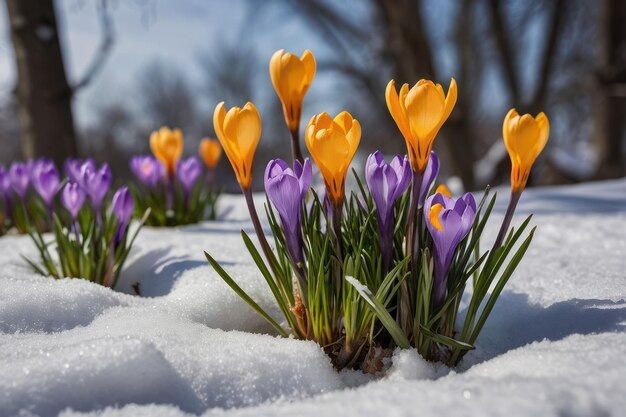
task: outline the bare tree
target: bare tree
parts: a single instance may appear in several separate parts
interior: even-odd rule
[[[145,67],[138,77],[138,88],[137,95],[139,99],[140,112],[146,116],[153,130],[163,125],[180,128],[186,132],[195,130],[196,114],[196,107],[191,88],[186,78],[175,67],[156,61]]]
[[[264,73],[260,76],[260,69],[267,68],[267,63],[260,59],[254,49],[254,45],[250,41],[251,36],[241,36],[236,45],[226,41],[220,42],[218,47],[200,55],[199,63],[204,75],[204,97],[207,104],[207,114],[202,120],[203,132],[214,135],[212,119],[212,112],[218,102],[224,101],[228,107],[235,106],[242,106],[248,101],[255,102],[263,120],[263,137],[256,151],[253,178],[254,182],[253,187],[258,188],[263,184],[262,175],[265,167],[263,161],[278,158],[288,159],[289,153],[289,148],[288,144],[289,132],[285,125],[281,105],[269,81],[269,73]],[[222,169],[218,174],[228,178],[228,190],[234,190],[238,189],[231,169],[222,164]],[[253,29],[251,23],[243,25],[248,35]]]
[[[17,67],[18,81],[15,91],[21,128],[22,153],[24,157],[48,156],[60,164],[65,157],[77,154],[78,150],[71,103],[73,94],[88,84],[101,68],[113,44],[112,26],[108,13],[106,0],[99,0],[98,6],[103,35],[101,44],[92,63],[82,78],[74,85],[69,84],[65,69],[54,0],[6,0],[11,32]]]
[[[597,129],[595,140],[599,161],[596,176],[600,178],[610,178],[625,175],[624,161],[626,148],[626,122],[624,117],[626,113],[626,2],[618,0],[604,0],[598,24],[600,31],[599,39],[601,52],[599,69],[597,79],[596,113]]]
[[[568,59],[578,53],[572,48],[561,48],[564,38],[580,29],[579,22],[571,18],[573,9],[583,7],[588,1],[541,0],[519,1],[489,0],[463,0],[449,4],[445,13],[428,12],[424,0],[372,0],[358,4],[365,10],[356,17],[347,10],[353,6],[322,0],[282,0],[334,48],[336,53],[331,62],[325,62],[319,69],[335,71],[349,79],[356,80],[370,92],[371,115],[382,113],[384,84],[392,77],[399,83],[413,83],[423,77],[446,83],[447,74],[453,74],[459,82],[459,99],[454,112],[442,131],[445,140],[437,140],[436,146],[441,155],[454,168],[452,173],[461,177],[466,188],[475,188],[475,164],[480,157],[479,150],[494,143],[504,113],[485,113],[482,96],[496,85],[510,106],[525,112],[537,113],[555,104],[548,98],[555,96],[563,97],[573,87],[558,84],[556,66],[568,61],[563,56],[564,51],[569,54]],[[375,140],[368,142],[382,148],[398,141],[386,140],[394,131],[390,117],[386,117],[387,134],[380,132]],[[440,17],[447,22],[453,21],[446,31],[427,21]],[[502,153],[502,169],[494,171],[494,175],[501,178],[508,166]],[[539,50],[538,59],[527,59],[528,49]],[[452,66],[440,65],[444,54]],[[488,71],[502,78],[485,77]],[[428,7],[443,7],[430,1]],[[485,131],[492,132],[485,138]],[[583,59],[591,59],[588,53]]]
[[[8,99],[0,101],[0,144],[2,144],[2,151],[0,154],[0,163],[4,164],[8,164],[13,161],[20,158],[21,152],[19,138],[19,124],[17,118],[17,107],[11,96]]]

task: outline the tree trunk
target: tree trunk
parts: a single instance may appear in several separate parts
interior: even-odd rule
[[[626,52],[626,3],[622,0],[605,0],[602,5],[599,28],[600,32],[602,68],[599,75],[599,96],[596,101],[596,121],[597,131],[595,135],[595,140],[598,153],[598,169],[596,175],[597,179],[614,178],[624,175],[624,144],[626,132],[626,126],[624,118],[626,111]]]
[[[15,93],[17,97],[19,118],[21,127],[21,138],[23,157],[28,158],[44,156],[50,158],[60,165],[65,158],[77,155],[77,148],[71,104],[72,92],[66,77],[56,18],[54,0],[6,0],[17,66],[18,82]]]

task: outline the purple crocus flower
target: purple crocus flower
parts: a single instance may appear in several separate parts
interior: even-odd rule
[[[182,185],[185,192],[187,194],[191,191],[194,186],[199,178],[202,170],[202,166],[199,159],[195,156],[188,157],[190,158],[182,160],[177,163],[176,171],[176,175],[178,179]]]
[[[12,188],[9,173],[3,166],[0,166],[0,192],[2,196],[3,200],[4,209],[5,213],[4,213],[7,218],[11,218],[11,192]]]
[[[11,188],[11,184],[9,174],[7,170],[6,170],[4,166],[0,166],[0,192],[5,193],[6,193],[10,192]]]
[[[96,166],[94,160],[90,158],[83,160],[76,158],[67,158],[64,163],[64,172],[70,181],[77,184],[82,187],[83,185],[83,171],[88,169],[92,171],[96,171]]]
[[[73,220],[75,220],[80,210],[84,204],[86,198],[86,194],[78,184],[70,181],[66,184],[61,193],[61,202],[65,208],[69,211],[71,215]]]
[[[90,198],[95,211],[99,213],[103,200],[109,190],[112,179],[112,173],[107,163],[104,163],[99,170],[86,163],[82,165],[81,170],[82,185],[85,191]]]
[[[119,244],[132,216],[134,207],[133,196],[127,187],[122,187],[115,192],[112,201],[112,210],[118,221],[118,225],[115,240],[115,245]]]
[[[9,171],[9,175],[12,189],[16,192],[21,199],[24,199],[27,191],[30,184],[30,172],[28,168],[27,164],[19,162],[14,162],[10,167]]]
[[[279,159],[271,160],[266,167],[264,178],[265,189],[269,198],[277,209],[285,235],[287,249],[294,264],[304,263],[302,248],[301,217],[301,209],[304,198],[310,186],[312,175],[312,167],[308,157],[303,164],[295,160],[293,169],[284,161]]]
[[[383,268],[386,272],[390,265],[393,254],[394,205],[397,200],[407,189],[410,184],[412,177],[411,165],[407,156],[403,157],[399,155],[393,158],[389,164],[385,163],[383,155],[377,150],[367,158],[365,172],[365,177],[368,188],[376,206],[378,225],[380,247],[383,259]]]
[[[135,156],[130,161],[130,168],[134,175],[138,178],[140,182],[149,187],[153,188],[164,178],[165,170],[164,166],[155,158],[152,156]]]
[[[424,208],[424,215],[426,224],[434,243],[434,280],[432,294],[432,301],[435,308],[439,307],[445,299],[448,281],[448,273],[458,244],[465,238],[472,226],[476,212],[476,203],[472,193],[467,193],[457,199],[448,197],[440,193],[436,193],[426,200]]]
[[[423,206],[426,198],[429,191],[436,179],[438,175],[440,166],[439,159],[434,151],[431,151],[430,157],[422,177],[422,182],[420,187],[419,202],[419,206]]]
[[[31,179],[33,187],[44,201],[47,206],[51,209],[54,198],[59,190],[60,180],[59,174],[57,169],[52,161],[44,159],[39,159],[33,163],[31,173]]]

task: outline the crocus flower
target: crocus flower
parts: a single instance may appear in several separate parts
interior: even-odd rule
[[[31,173],[31,179],[33,187],[44,201],[47,206],[50,207],[59,188],[60,182],[59,174],[53,162],[45,159],[41,159],[36,161],[33,165]]]
[[[367,185],[376,206],[380,246],[383,258],[383,267],[386,272],[392,260],[393,250],[394,206],[395,202],[407,189],[411,181],[412,173],[408,157],[395,156],[389,164],[385,163],[383,155],[377,150],[367,158],[365,172],[365,177]]]
[[[92,169],[92,167],[84,164],[82,168],[83,187],[90,198],[95,211],[98,213],[101,207],[104,198],[108,192],[112,181],[112,173],[107,163],[104,163],[99,170]]]
[[[176,164],[182,155],[183,147],[183,136],[180,129],[171,130],[166,127],[162,127],[157,131],[152,132],[150,139],[150,147],[154,155],[165,167],[171,178],[175,172]]]
[[[476,212],[476,203],[472,194],[468,193],[457,199],[451,198],[437,192],[427,199],[424,208],[426,224],[434,243],[434,280],[432,290],[432,300],[434,308],[440,307],[445,299],[448,282],[448,273],[458,244],[465,238],[472,226]]]
[[[435,193],[438,193],[443,195],[447,197],[451,197],[451,193],[448,187],[444,184],[440,184],[435,191]]]
[[[299,134],[299,129],[301,117],[303,99],[311,84],[315,75],[316,69],[316,63],[313,54],[307,49],[300,58],[292,53],[287,53],[281,49],[272,56],[269,67],[271,79],[276,92],[281,102],[286,123],[291,133],[292,139],[292,149],[293,159],[302,162],[303,159],[300,147]]]
[[[275,52],[271,58],[269,66],[270,76],[276,92],[282,104],[286,123],[291,131],[298,131],[302,108],[302,102],[307,91],[315,75],[316,69],[316,63],[313,54],[307,49],[300,58],[296,55],[286,52],[282,49]]]
[[[206,166],[209,171],[214,169],[219,161],[222,153],[222,148],[217,140],[208,138],[203,138],[200,143],[198,152]]]
[[[25,196],[27,191],[30,184],[30,172],[27,165],[23,163],[19,162],[15,162],[10,166],[9,173],[11,186],[22,200]]]
[[[76,158],[67,158],[64,163],[64,172],[70,181],[75,183],[82,187],[83,179],[82,174],[83,170],[88,168],[95,172],[96,166],[94,160],[90,158],[83,160]]]
[[[164,166],[155,158],[151,156],[136,156],[130,159],[130,168],[134,175],[138,178],[140,182],[147,186],[152,188],[156,186],[161,179],[163,178],[165,170]]]
[[[9,171],[6,170],[4,166],[0,166],[0,192],[1,192],[3,196],[10,196],[10,194],[12,190],[11,178],[10,177]]]
[[[177,169],[176,174],[178,179],[182,185],[186,194],[190,192],[200,176],[202,171],[201,164],[199,160],[196,156],[192,156],[184,160],[179,161],[177,165]]]
[[[134,205],[133,198],[131,193],[127,187],[122,187],[115,192],[112,201],[112,210],[117,219],[119,223],[127,224],[132,216]]]
[[[4,193],[9,192],[11,188],[11,184],[9,174],[7,170],[6,170],[4,166],[0,166],[0,192]]]
[[[86,199],[86,195],[82,188],[77,183],[69,181],[64,187],[61,193],[61,202],[65,208],[69,211],[71,215],[73,220],[75,220]]]
[[[252,182],[252,167],[255,152],[260,139],[262,127],[260,116],[255,106],[251,102],[247,102],[242,108],[238,107],[233,107],[227,111],[223,101],[216,106],[213,119],[215,131],[222,146],[235,172],[238,181],[243,190],[249,190]]]
[[[407,83],[402,86],[398,95],[394,80],[389,81],[386,90],[386,101],[389,110],[404,138],[406,143],[413,170],[417,173],[423,173],[426,168],[435,137],[444,123],[448,118],[457,100],[457,86],[453,77],[446,96],[441,84],[436,84],[429,80],[419,80],[410,90]]]
[[[115,193],[112,200],[112,211],[118,221],[118,226],[115,238],[116,245],[119,244],[132,216],[134,207],[133,196],[127,187],[120,187]]]
[[[346,175],[359,143],[361,134],[361,127],[358,121],[352,117],[350,113],[344,111],[333,118],[325,112],[312,117],[306,129],[305,136],[306,144],[312,157],[322,174],[330,201],[336,209],[341,207],[344,199]]]
[[[2,196],[3,200],[5,215],[7,218],[11,218],[11,199],[10,199],[12,187],[11,186],[11,182],[9,174],[7,170],[2,166],[0,166],[0,192]]]
[[[511,176],[511,197],[497,237],[492,250],[500,247],[507,233],[518,202],[525,187],[533,164],[547,143],[550,128],[547,116],[542,111],[534,118],[529,114],[519,115],[515,109],[511,109],[506,116],[503,123],[503,134],[504,142],[512,163]]]
[[[271,160],[266,167],[264,178],[265,189],[269,198],[277,209],[285,235],[287,249],[294,264],[304,263],[302,252],[301,211],[304,198],[309,188],[312,177],[312,168],[308,157],[302,166],[299,161],[294,161],[293,169],[284,161],[279,159]]]
[[[550,128],[547,116],[542,111],[534,118],[529,114],[519,115],[515,109],[511,109],[505,117],[503,125],[503,134],[504,142],[512,163],[511,178],[512,189],[514,193],[519,193],[524,189],[532,167],[534,162],[545,146],[547,142]]]

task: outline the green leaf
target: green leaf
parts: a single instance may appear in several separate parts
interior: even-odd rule
[[[426,336],[430,338],[437,343],[440,343],[449,346],[454,349],[466,350],[472,350],[476,348],[468,343],[457,340],[453,338],[436,333],[424,326],[420,325],[420,329]]]
[[[344,277],[359,293],[368,303],[372,308],[380,321],[392,337],[398,346],[404,349],[410,348],[410,342],[402,330],[389,313],[385,307],[371,292],[367,287],[354,278],[349,276]]]
[[[288,321],[293,330],[297,331],[298,327],[294,321],[289,309],[289,298],[286,292],[289,289],[282,288],[276,283],[281,281],[279,280],[275,280],[267,267],[260,254],[247,234],[242,229],[241,234],[245,245],[262,275],[267,283],[284,316]]]
[[[238,295],[256,312],[275,328],[280,335],[284,337],[288,337],[287,333],[283,330],[279,324],[268,314],[251,298],[247,294],[229,275],[219,264],[218,262],[205,251],[204,253],[207,260],[218,274],[231,288]]]
[[[472,343],[475,341],[483,327],[504,287],[521,261],[527,250],[533,238],[536,227],[531,230],[529,235],[522,244],[511,260],[507,267],[498,281],[485,306],[469,339]]]

